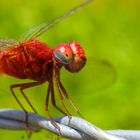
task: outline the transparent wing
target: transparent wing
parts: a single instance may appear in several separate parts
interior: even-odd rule
[[[11,46],[19,45],[19,42],[17,40],[11,39],[0,39],[0,50],[5,50]]]
[[[93,58],[95,59],[89,59],[86,64],[85,66],[80,72],[76,73],[69,73],[64,69],[62,70],[61,75],[62,82],[66,87],[67,90],[71,93],[79,94],[82,95],[90,93],[92,93],[103,90],[107,88],[108,88],[115,83],[117,74],[116,73],[115,69],[112,64],[107,61],[98,59]]]
[[[39,25],[33,27],[28,30],[23,34],[21,36],[20,40],[26,40],[32,38],[36,38],[42,34],[55,25],[71,15],[74,14],[74,13],[82,8],[90,2],[94,1],[92,0],[86,0],[86,1],[82,3],[74,8],[68,11],[62,15],[58,17],[57,17],[51,21],[50,22],[46,22]]]

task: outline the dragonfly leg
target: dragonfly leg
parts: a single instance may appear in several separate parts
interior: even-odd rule
[[[36,113],[37,113],[37,112],[33,106],[30,102],[27,97],[23,91],[24,90],[28,88],[29,88],[42,84],[42,82],[30,82],[32,83],[27,83],[19,84],[11,85],[11,89],[18,88],[19,88],[21,93],[30,106],[32,110]]]
[[[56,103],[55,99],[54,90],[53,84],[52,83],[51,93],[51,97],[52,105],[59,111],[66,116],[67,116],[67,113],[66,113],[57,106]]]
[[[60,80],[60,78],[58,81],[60,88],[61,89],[63,94],[68,100],[68,101],[70,104],[78,114],[80,116],[83,118],[84,118],[79,111],[79,109],[75,106],[73,102],[67,93]]]
[[[28,128],[28,113],[21,103],[20,102],[15,94],[13,88],[14,90],[14,85],[11,85],[10,88],[12,94],[16,100],[19,105],[25,113],[25,120],[27,128]]]
[[[42,83],[40,82],[34,82],[30,83],[26,83],[11,85],[10,88],[12,94],[18,103],[25,113],[25,115],[26,121],[25,119],[26,123],[26,124],[28,128],[28,114],[26,110],[20,102],[16,95],[14,91],[14,88],[20,88],[20,91],[22,95],[28,103],[33,111],[36,113],[37,113],[37,112],[33,106],[30,102],[27,97],[24,93],[23,91],[24,89],[39,85],[40,84]]]
[[[60,128],[55,121],[53,117],[50,113],[48,109],[49,99],[51,91],[52,85],[53,83],[50,81],[48,86],[46,99],[45,104],[45,110],[46,110],[51,121],[55,128],[57,128],[61,136]]]
[[[63,96],[61,90],[61,89],[58,82],[56,82],[58,90],[59,97],[61,101],[62,105],[64,108],[68,116],[71,116],[70,112],[68,110],[65,105]]]
[[[58,94],[61,101],[61,103],[65,111],[66,111],[66,115],[70,118],[71,118],[70,116],[72,115],[70,113],[66,107],[64,102],[64,98],[63,97],[62,91],[59,82],[60,81],[60,78],[59,78],[59,70],[57,69],[56,63],[54,63],[53,73],[58,91]],[[54,95],[53,93],[52,95]],[[53,83],[53,82],[52,82]],[[52,85],[53,85],[53,84]]]

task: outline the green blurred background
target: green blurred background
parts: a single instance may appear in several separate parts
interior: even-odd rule
[[[79,108],[81,113],[87,120],[103,129],[140,129],[140,114],[139,110],[140,106],[140,34],[140,0],[94,0],[94,2],[88,5],[50,30],[38,38],[42,41],[53,47],[60,43],[72,40],[77,40],[84,48],[88,57],[93,63],[87,64],[87,70],[83,70],[78,74],[70,74],[64,70],[61,71],[62,81],[74,102]],[[62,0],[58,1],[52,0],[39,0],[41,1],[33,0],[0,0],[0,38],[13,38],[18,39],[22,33],[23,33],[29,28],[44,21],[48,21],[72,8],[83,1],[81,0],[73,0],[69,1]],[[12,96],[9,91],[9,85],[17,83],[25,82],[24,80],[20,80],[3,75],[0,78],[0,108],[13,108],[20,109],[20,108]],[[44,105],[46,95],[47,83],[43,84],[43,85],[27,90],[26,91],[30,100],[39,113],[46,117]],[[22,136],[27,137],[25,132],[21,132],[1,130],[0,131],[1,140],[6,140],[10,138],[16,140],[22,139]],[[107,65],[94,61],[92,57],[104,59],[105,60],[112,64],[116,72],[115,76],[116,78],[115,82],[112,85],[113,74],[112,70]],[[31,140],[39,139],[44,140],[50,135],[43,131],[43,132],[35,134],[31,137]],[[22,103],[23,103],[26,109],[31,110],[27,104],[23,99],[18,90],[15,90]],[[62,115],[51,106],[50,105],[50,112],[55,116],[59,116]],[[77,115],[69,105],[67,106],[73,115]],[[58,98],[56,103],[61,106]],[[54,138],[49,136],[51,140]]]

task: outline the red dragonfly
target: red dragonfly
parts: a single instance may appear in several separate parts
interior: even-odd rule
[[[66,97],[78,114],[80,114],[78,110],[73,103],[66,91],[60,80],[60,69],[63,67],[70,72],[74,73],[75,72],[79,72],[84,66],[86,62],[86,56],[84,51],[80,44],[75,41],[68,43],[63,43],[58,45],[53,49],[46,45],[46,44],[36,40],[36,38],[61,21],[74,13],[78,10],[82,8],[93,0],[87,0],[81,4],[65,13],[64,15],[58,17],[52,21],[48,23],[43,23],[36,27],[29,29],[23,36],[23,41],[20,42],[12,39],[0,39],[0,72],[20,79],[30,79],[35,82],[17,84],[11,85],[10,89],[13,95],[20,106],[25,112],[27,117],[27,112],[16,96],[14,90],[15,88],[19,88],[21,93],[24,97],[34,112],[37,113],[37,112],[30,102],[26,96],[24,92],[25,89],[33,87],[42,84],[47,81],[49,83],[47,93],[45,108],[48,114],[53,122],[53,118],[48,110],[48,104],[49,98],[51,95],[51,100],[54,107],[64,114],[69,116],[71,115],[67,109],[64,102],[63,98]],[[56,105],[54,93],[54,81],[56,85],[61,102],[65,110],[64,111]]]
[[[86,62],[86,56],[84,51],[82,47],[78,42],[74,41],[67,43],[63,43],[58,45],[53,49],[41,42],[35,39],[38,37],[56,24],[74,13],[78,10],[82,8],[93,0],[87,0],[81,4],[65,13],[64,15],[58,17],[52,21],[48,23],[44,23],[30,29],[22,36],[23,41],[20,42],[12,39],[0,39],[0,73],[4,73],[11,76],[21,79],[30,79],[35,82],[17,84],[11,85],[10,88],[11,92],[20,106],[25,112],[27,117],[27,112],[16,96],[14,92],[14,88],[19,88],[21,93],[24,97],[34,112],[37,113],[37,112],[30,102],[26,96],[24,92],[25,89],[40,85],[45,82],[49,83],[47,91],[46,101],[45,108],[52,122],[55,122],[52,116],[48,110],[48,105],[49,99],[51,96],[51,101],[54,107],[62,113],[69,116],[71,115],[65,105],[64,100],[64,96],[72,106],[76,112],[80,115],[79,111],[73,103],[66,91],[60,80],[60,71],[63,66],[67,70],[72,73],[78,72],[85,66]],[[64,111],[56,105],[55,97],[54,92],[54,82],[57,88],[59,97],[65,111]]]

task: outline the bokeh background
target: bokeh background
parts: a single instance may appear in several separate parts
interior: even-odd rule
[[[88,57],[88,62],[86,68],[82,70],[79,74],[71,74],[62,69],[61,74],[62,80],[70,96],[85,118],[92,123],[103,129],[140,129],[140,0],[94,0],[94,2],[88,5],[70,17],[61,22],[41,36],[38,39],[48,44],[49,46],[54,47],[59,43],[66,42],[73,40],[80,42],[84,48]],[[69,1],[61,0],[57,1],[53,0],[39,0],[41,1],[33,0],[0,0],[0,38],[10,38],[19,39],[21,34],[31,27],[45,21],[49,21],[58,16],[82,2],[82,0],[73,0]],[[13,108],[20,109],[20,108],[10,93],[9,89],[9,85],[17,83],[30,82],[27,80],[19,80],[5,75],[1,75],[0,80],[0,108]],[[44,105],[46,95],[47,83],[40,86],[26,90],[28,97],[40,115],[46,116]],[[10,138],[16,140],[27,138],[26,132],[0,130],[1,140],[6,140]],[[44,131],[32,135],[31,140],[37,140],[35,139],[45,140],[46,138],[53,139],[54,137]],[[20,94],[18,90],[14,90],[22,103],[27,110],[31,111],[29,107]],[[60,116],[61,114],[50,105],[50,112],[55,116]],[[73,110],[67,103],[69,109],[73,115],[77,115]],[[110,66],[105,63],[101,63],[100,60],[104,60],[111,65]],[[61,105],[57,96],[57,103],[60,107]]]

